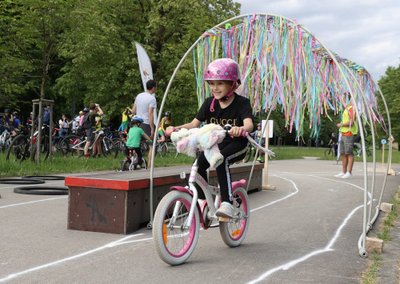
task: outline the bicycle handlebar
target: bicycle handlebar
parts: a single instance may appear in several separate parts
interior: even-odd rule
[[[265,153],[270,157],[274,157],[275,155],[276,154],[272,151],[262,146],[253,139],[247,131],[243,131],[240,136],[246,138],[249,142],[250,143],[258,149]],[[222,134],[222,132],[224,136],[229,135],[231,135],[230,130],[231,132],[232,126],[228,124],[224,126],[223,130],[213,130],[215,131]],[[180,140],[186,137],[185,135],[184,137],[177,138]],[[197,149],[198,151],[200,147],[197,147]],[[179,141],[175,141],[176,143]]]
[[[251,136],[249,132],[245,131],[243,131],[239,137],[244,137],[254,146],[266,154],[270,157],[275,157],[275,153],[272,151],[262,146],[254,140]],[[229,125],[225,125],[223,130],[226,134],[227,136],[228,134],[230,135],[231,126]]]

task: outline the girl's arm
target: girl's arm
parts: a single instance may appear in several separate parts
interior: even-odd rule
[[[239,127],[235,126],[230,130],[230,135],[234,137],[238,137],[243,135],[244,132],[248,132],[249,133],[253,131],[254,127],[253,122],[251,118],[245,118],[243,121],[244,125]]]
[[[178,126],[175,127],[175,129],[179,129],[184,128],[188,129],[195,128],[199,127],[201,125],[201,121],[200,121],[196,118],[194,118],[191,122]]]

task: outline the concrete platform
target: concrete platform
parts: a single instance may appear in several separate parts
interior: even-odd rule
[[[65,185],[69,187],[68,229],[111,233],[126,234],[133,232],[150,222],[150,182],[148,170],[139,170],[92,175],[67,176],[65,180]],[[186,180],[180,179],[180,173],[184,172],[188,177],[190,170],[190,166],[183,166],[179,167],[171,167],[155,168],[153,175],[153,210],[155,210],[159,202],[169,191],[171,186],[176,185],[186,186]],[[251,164],[242,164],[231,165],[231,171],[232,180],[248,179],[251,168]],[[262,180],[262,171],[263,165],[257,164],[254,168],[253,177],[250,183],[249,190],[261,190]],[[215,170],[210,170],[210,183],[216,185],[218,184]]]

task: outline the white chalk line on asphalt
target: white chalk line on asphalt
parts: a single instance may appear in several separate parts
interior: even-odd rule
[[[74,260],[105,249],[121,245],[148,241],[153,239],[151,237],[135,240],[128,240],[130,239],[139,236],[143,235],[143,233],[125,237],[102,246],[79,254],[68,257],[48,263],[11,274],[10,274],[3,278],[0,278],[0,283],[34,272],[39,270],[44,269],[69,261]],[[253,209],[250,211],[253,212],[259,210],[271,205],[275,204],[288,198],[298,193],[298,189],[294,182],[289,179],[285,178],[275,175],[270,175],[289,181],[295,187],[295,191],[289,194],[284,197]]]
[[[292,184],[295,189],[295,191],[281,198],[266,204],[255,208],[250,210],[250,212],[253,212],[259,210],[277,203],[282,201],[298,193],[299,191],[297,186],[292,180],[276,175],[270,175],[288,181]]]
[[[77,259],[88,255],[102,250],[108,248],[114,247],[120,245],[124,240],[136,237],[143,235],[143,233],[142,233],[134,235],[125,237],[119,240],[112,242],[100,247],[75,255],[68,257],[52,262],[48,263],[28,269],[24,270],[23,271],[11,274],[3,278],[0,278],[0,283],[3,282],[19,277],[23,275],[53,266],[69,261]],[[128,243],[147,241],[147,240],[151,240],[153,238],[143,238],[145,239],[140,239],[131,241]]]
[[[250,284],[257,283],[263,281],[268,277],[274,273],[280,271],[289,269],[300,263],[304,262],[314,256],[324,253],[329,252],[334,250],[333,246],[339,237],[342,230],[354,214],[358,210],[364,206],[360,205],[352,210],[346,217],[336,231],[334,235],[327,245],[323,248],[318,250],[313,251],[296,259],[293,260],[274,268],[268,270],[255,279],[248,282]],[[363,191],[364,190],[362,187],[352,184],[348,182],[330,179],[312,175],[307,176],[325,179],[336,182],[347,184],[357,188]],[[291,183],[295,184],[292,180]]]
[[[24,202],[11,204],[7,205],[0,206],[0,209],[8,208],[13,207],[27,205],[43,202],[55,200],[68,198],[68,196],[64,196],[60,197],[56,197],[43,199],[31,201]]]

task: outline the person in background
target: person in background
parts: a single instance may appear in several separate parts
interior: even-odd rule
[[[342,171],[338,174],[334,176],[337,177],[346,179],[352,177],[352,172],[354,161],[353,151],[354,143],[354,136],[358,134],[358,129],[357,125],[355,121],[355,110],[349,98],[347,98],[348,103],[347,106],[344,102],[345,108],[342,114],[341,121],[337,126],[341,134],[340,145],[340,152],[342,163]]]
[[[6,129],[7,129],[10,133],[13,127],[13,117],[9,109],[7,109],[5,110],[4,119],[4,125]]]
[[[160,127],[165,133],[165,131],[167,127],[172,125],[172,115],[170,111],[166,111],[163,118],[162,118],[160,123]]]
[[[1,115],[0,118],[0,134],[4,132],[3,131],[7,130],[6,129],[5,124],[5,120],[4,115]]]
[[[82,126],[85,131],[86,137],[87,137],[87,141],[84,148],[84,154],[85,158],[89,158],[90,156],[89,147],[91,146],[95,139],[95,128],[97,112],[96,111],[96,104],[92,102],[89,106],[89,111],[85,114],[83,119]]]
[[[13,113],[13,128],[15,129],[19,129],[21,125],[21,121],[20,121],[18,113],[15,110]]]
[[[96,105],[95,110],[96,114],[95,119],[95,130],[97,134],[95,135],[99,135],[98,132],[102,130],[103,125],[102,124],[102,119],[104,115],[104,113],[99,104],[94,104]],[[102,152],[101,144],[102,140],[102,137],[100,137],[95,143],[93,146],[93,157],[100,156],[101,156]]]
[[[81,117],[80,115],[80,120],[79,124],[83,129],[83,123],[85,118],[85,114],[86,116],[89,112],[89,108],[88,107],[84,107],[83,111],[83,115]]]
[[[132,116],[132,110],[128,107],[127,106],[123,112],[122,111],[121,120],[121,124],[118,129],[119,132],[123,132],[126,133],[128,129],[128,125],[130,120]]]
[[[81,116],[85,115],[84,114],[83,111],[79,111],[79,114],[76,116],[75,117],[72,121],[71,127],[71,131],[76,134],[78,133],[78,131],[80,124]]]
[[[59,137],[61,138],[65,137],[68,133],[69,129],[69,124],[70,124],[65,114],[62,114],[61,118],[59,120]]]
[[[45,125],[50,125],[50,106],[45,106],[43,111],[42,118],[42,124]]]
[[[29,128],[32,127],[33,121],[33,112],[30,112],[30,114],[28,118],[26,120],[25,126]]]
[[[153,80],[149,80],[146,84],[147,91],[139,94],[136,96],[135,101],[132,108],[132,114],[137,115],[143,119],[143,123],[141,123],[141,127],[148,136],[152,139],[154,139],[156,130],[154,121],[156,116],[155,111],[157,104],[155,94],[157,87],[157,83]],[[151,157],[153,149],[149,146],[148,160],[149,168],[151,165]]]
[[[334,149],[335,157],[337,157],[338,143],[337,139],[336,134],[332,132],[331,135],[330,139],[328,143],[328,147],[332,147]]]
[[[147,141],[151,142],[150,138],[144,131],[140,126],[143,121],[143,119],[137,115],[134,115],[131,120],[131,126],[129,130],[127,135],[126,148],[126,157],[130,156],[129,155],[129,150],[133,150],[137,153],[138,159],[138,163],[141,167],[146,168],[146,167],[147,166],[142,164],[147,162],[143,160],[143,157],[141,149],[141,143],[142,139],[146,139]],[[137,166],[137,165],[133,166],[136,170]]]
[[[265,139],[263,136],[262,130],[262,126],[261,122],[257,124],[257,129],[255,135],[255,141],[261,145],[261,146],[265,147]],[[263,152],[259,151],[257,159],[258,162],[263,163],[265,162],[265,156]],[[251,147],[252,151],[256,151],[257,150],[253,147]]]
[[[166,138],[165,131],[160,128],[159,129],[157,133],[157,143],[161,143],[166,141]]]

